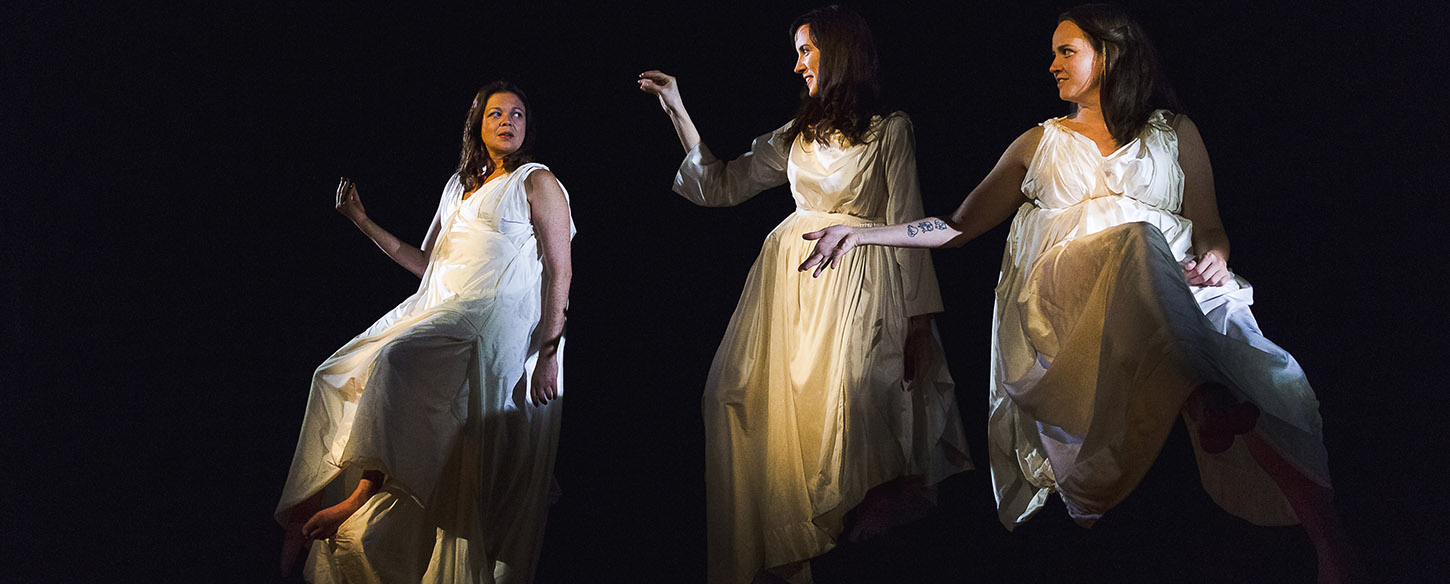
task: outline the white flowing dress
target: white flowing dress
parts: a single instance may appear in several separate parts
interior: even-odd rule
[[[933,334],[934,364],[915,393],[903,393],[903,350],[910,316],[940,312],[942,303],[928,252],[867,246],[818,278],[796,269],[814,246],[800,235],[832,225],[878,225],[918,218],[922,211],[915,166],[913,130],[909,119],[899,112],[874,121],[866,142],[850,146],[785,140],[785,127],[755,139],[751,151],[729,164],[717,160],[703,144],[689,152],[676,177],[674,190],[697,205],[732,206],[763,190],[788,182],[797,208],[767,236],[711,366],[702,404],[706,435],[706,477],[710,583],[746,583],[760,570],[818,556],[834,547],[844,517],[872,487],[906,475],[923,475],[931,484],[971,466],[950,375]]]
[[[381,470],[388,476],[384,488],[340,527],[335,537],[314,543],[305,570],[313,582],[529,582],[536,564],[545,522],[563,398],[538,408],[528,404],[528,387],[539,347],[533,333],[541,318],[543,267],[525,190],[526,177],[545,166],[529,163],[484,185],[466,199],[457,175],[446,184],[437,213],[441,227],[418,291],[332,355],[316,370],[302,430],[275,518],[282,523],[293,507],[327,487],[345,496],[362,470]],[[563,362],[563,339],[557,356]]]
[[[1192,222],[1180,215],[1184,184],[1175,130],[1160,109],[1137,138],[1104,158],[1092,140],[1065,127],[1059,119],[1048,120],[1021,187],[1028,199],[1013,219],[996,294],[988,450],[1001,522],[1010,528],[1028,519],[1053,491],[1060,493],[1074,519],[1087,527],[1126,496],[1145,475],[1181,411],[1190,430],[1204,488],[1224,510],[1260,525],[1284,525],[1298,522],[1285,497],[1238,439],[1226,452],[1211,455],[1198,447],[1197,422],[1183,407],[1189,395],[1200,383],[1218,382],[1261,408],[1257,429],[1298,470],[1323,486],[1330,485],[1316,397],[1293,357],[1263,337],[1250,310],[1252,287],[1240,276],[1220,287],[1189,287],[1180,264],[1191,257]]]

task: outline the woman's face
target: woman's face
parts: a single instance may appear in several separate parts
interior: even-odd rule
[[[513,92],[498,92],[490,95],[485,105],[481,126],[481,138],[491,157],[499,157],[508,155],[516,151],[522,146],[526,131],[526,114],[523,101]]]
[[[1070,21],[1063,21],[1057,27],[1053,35],[1052,44],[1053,59],[1049,70],[1056,81],[1060,99],[1074,103],[1096,105],[1099,97],[1099,86],[1101,75],[1101,60],[1084,33],[1076,24]]]
[[[794,71],[803,76],[809,95],[816,96],[819,90],[819,53],[817,47],[811,42],[809,25],[803,25],[796,30],[794,42],[798,56],[795,66]]]

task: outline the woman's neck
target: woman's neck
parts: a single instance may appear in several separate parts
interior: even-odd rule
[[[1083,125],[1088,125],[1106,128],[1107,126],[1099,103],[1095,100],[1088,103],[1077,103],[1077,111],[1070,117],[1073,121]]]
[[[490,156],[490,164],[491,170],[485,178],[485,180],[502,174],[507,172],[503,158]]]

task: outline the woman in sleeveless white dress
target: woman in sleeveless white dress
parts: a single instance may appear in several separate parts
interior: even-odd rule
[[[1064,13],[1053,39],[1053,72],[1062,98],[1076,104],[1073,116],[1049,120],[1019,137],[953,215],[880,228],[833,227],[808,235],[819,247],[800,269],[834,267],[852,247],[865,244],[917,247],[959,246],[1014,214],[996,293],[989,427],[989,450],[1000,519],[1009,529],[1034,514],[1052,491],[1060,494],[1074,519],[1088,527],[1139,484],[1181,412],[1191,431],[1203,485],[1214,500],[1231,513],[1263,526],[1303,523],[1319,553],[1321,581],[1337,581],[1348,573],[1349,553],[1330,500],[1332,492],[1315,396],[1294,358],[1261,335],[1250,309],[1252,288],[1227,269],[1228,243],[1217,212],[1208,158],[1195,126],[1187,117],[1146,107],[1152,89],[1164,87],[1154,74],[1145,75],[1137,109],[1112,101],[1126,94],[1135,67],[1152,66],[1151,49],[1136,24],[1115,7],[1089,5]]]
[[[367,218],[352,182],[345,178],[338,191],[338,208],[397,261],[423,279],[418,291],[336,352],[317,369],[297,448],[275,517],[289,529],[289,540],[314,539],[304,574],[312,582],[529,582],[534,570],[543,533],[562,406],[563,313],[570,279],[569,244],[574,233],[566,192],[545,166],[524,159],[530,136],[523,93],[508,84],[495,83],[479,91],[468,116],[460,172],[447,182],[432,226],[422,248],[408,247]],[[326,494],[356,480],[356,488],[339,503],[310,515]]]
[[[799,235],[833,224],[879,225],[920,215],[912,126],[904,113],[864,117],[862,126],[815,134],[791,131],[799,119],[755,140],[750,152],[730,163],[718,161],[700,139],[680,100],[675,79],[653,70],[641,75],[641,88],[658,96],[676,127],[687,155],[675,180],[675,191],[700,206],[733,206],[766,189],[788,183],[797,208],[767,236],[711,366],[702,406],[706,432],[706,477],[710,583],[749,583],[764,570],[791,581],[810,581],[808,560],[833,548],[848,511],[858,507],[854,532],[885,529],[895,519],[874,504],[878,497],[908,504],[912,496],[930,496],[927,486],[971,466],[953,390],[929,317],[942,309],[934,272],[926,251],[879,249],[859,256],[828,278],[814,282],[790,270],[811,248]],[[809,101],[831,82],[828,59],[841,58],[843,26],[866,26],[860,17],[832,8],[808,14],[792,28],[801,56],[796,68],[806,79]]]

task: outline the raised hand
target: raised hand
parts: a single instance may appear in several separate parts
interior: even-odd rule
[[[639,74],[637,83],[642,91],[657,96],[663,109],[667,112],[674,113],[682,111],[683,107],[676,78],[657,70],[651,70]]]
[[[340,179],[335,198],[335,209],[353,222],[358,223],[366,218],[366,213],[355,185],[352,180],[344,177]]]
[[[1218,252],[1208,251],[1184,263],[1184,274],[1188,284],[1194,286],[1221,286],[1227,283],[1232,276],[1222,256]]]
[[[814,267],[813,277],[817,277],[828,267],[833,269],[837,267],[841,258],[858,244],[858,228],[844,225],[834,225],[823,229],[805,234],[801,237],[807,240],[817,240],[816,246],[810,256],[799,266],[798,271],[805,271]]]

